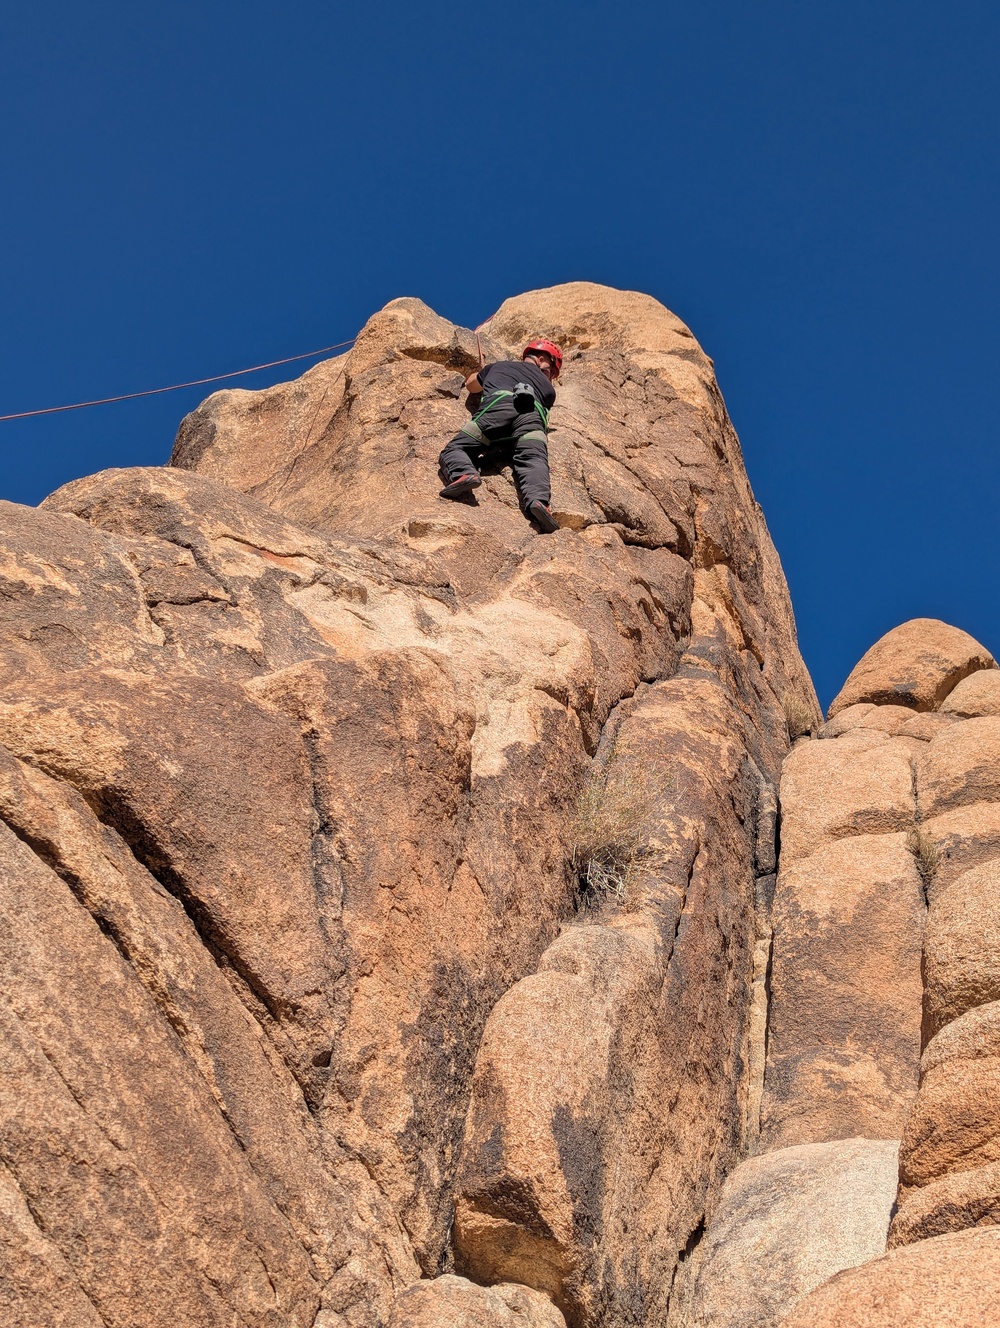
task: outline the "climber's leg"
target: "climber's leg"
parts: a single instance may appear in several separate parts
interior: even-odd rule
[[[467,484],[460,490],[453,487],[460,479],[471,477],[479,483],[478,465],[488,441],[477,425],[471,421],[454,436],[440,454],[439,461],[440,472],[445,484],[444,496],[453,496],[477,486],[473,483]]]
[[[533,502],[540,502],[547,508],[551,496],[546,434],[542,429],[530,428],[517,435],[513,459],[513,468],[522,508],[526,513]]]
[[[517,417],[512,407],[510,395],[505,394],[496,398],[472,420],[468,421],[442,451],[439,460],[441,474],[446,483],[441,495],[447,497],[459,496],[476,485],[472,478],[478,479],[478,468],[486,449],[509,442],[512,438]]]

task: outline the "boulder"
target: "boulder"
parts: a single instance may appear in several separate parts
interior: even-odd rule
[[[566,1328],[563,1316],[546,1296],[521,1285],[506,1283],[483,1287],[452,1274],[411,1285],[398,1297],[389,1328]]]
[[[975,1227],[1000,1226],[1000,1163],[991,1163],[945,1175],[922,1187],[908,1192],[893,1219],[888,1245],[893,1248],[934,1237]]]
[[[817,736],[824,737],[838,736],[842,733],[856,726],[860,719],[875,712],[877,708],[873,702],[860,702],[847,708],[842,717],[838,716],[836,720],[832,719],[822,726]]]
[[[927,1045],[921,1061],[922,1076],[919,1094],[907,1125],[901,1149],[901,1176],[900,1209],[893,1222],[891,1244],[902,1244],[970,1226],[996,1224],[1000,1216],[998,1149],[994,1136],[1000,1133],[996,1117],[998,1102],[998,1070],[1000,1066],[1000,1000],[972,1009],[946,1025]]]
[[[1000,857],[965,872],[945,889],[936,891],[929,911],[924,943],[925,963],[925,1005],[929,1032],[933,1034],[969,1010],[1000,999],[1000,948],[996,942],[1000,932]]]
[[[900,1148],[901,1200],[915,1187],[925,1186],[940,1177],[1000,1161],[1000,1057],[993,1055],[969,1059],[950,1058],[925,1074],[905,1127]]]
[[[889,704],[858,703],[841,711],[822,728],[819,737],[832,738],[856,729],[872,730],[893,734],[900,732],[906,724],[916,717],[913,710],[909,707]]]
[[[951,1059],[968,1061],[983,1057],[1000,1056],[1000,1000],[976,1007],[944,1026],[927,1044],[921,1058],[921,1072],[925,1075]]]
[[[575,1164],[602,1155],[607,1128],[601,1101],[608,1085],[619,1081],[624,1069],[613,1063],[614,1042],[630,1011],[640,1012],[652,1006],[661,969],[652,930],[590,927],[568,930],[543,956],[541,972],[514,985],[493,1010],[480,1046],[456,1204],[456,1250],[460,1267],[484,1281],[520,1279],[569,1309],[575,1301],[573,1279],[580,1262],[578,1225],[590,1233],[599,1228],[602,1217],[596,1185],[585,1187]]]
[[[977,670],[996,668],[993,657],[967,633],[934,619],[917,618],[892,629],[870,648],[855,667],[829,709],[830,719],[850,706],[863,702],[904,705],[918,711],[936,710],[960,681]]]
[[[928,741],[958,721],[957,715],[941,712],[927,712],[919,713],[911,718],[896,731],[898,736]],[[986,676],[984,671],[982,676]]]
[[[817,741],[798,744],[783,766],[780,789],[782,816],[781,848],[782,864],[786,867],[835,840],[850,836],[881,834],[908,829],[914,824],[915,812],[910,750],[903,744],[875,731],[864,733],[863,759],[859,759],[859,748],[852,740],[863,736],[855,732],[833,742]]]
[[[941,711],[959,718],[1000,716],[1000,671],[990,670],[980,670],[963,679],[942,703]]]
[[[932,740],[917,764],[917,789],[922,817],[929,819],[949,810],[981,802],[1000,802],[1000,717],[985,717],[966,720],[947,729]]]
[[[967,871],[1000,858],[1000,802],[980,802],[959,807],[922,821],[916,834],[925,864],[929,900],[933,900],[938,892],[946,889]]]
[[[1000,1320],[1000,1230],[977,1230],[942,1236],[889,1252],[885,1257],[841,1273],[805,1298],[782,1323],[782,1328],[898,1328],[903,1323],[909,1328],[988,1328]]]
[[[868,1138],[898,1138],[917,1085],[921,1034],[921,942],[925,915],[920,878],[904,833],[845,837],[786,867],[783,854],[774,899],[768,1049],[761,1123],[762,1138],[770,1148],[838,1139],[863,1133]]]
[[[800,1299],[833,1275],[884,1254],[888,1227],[896,1193],[898,1149],[896,1142],[849,1139],[831,1143],[802,1145],[774,1151],[743,1162],[726,1181],[719,1204],[697,1253],[698,1269],[685,1321],[689,1328],[771,1328],[779,1323]]]

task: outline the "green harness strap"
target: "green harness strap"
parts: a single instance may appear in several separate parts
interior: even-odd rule
[[[499,389],[494,391],[489,400],[473,418],[472,423],[478,427],[478,420],[500,400],[505,397],[513,397],[514,393],[508,390]],[[534,405],[541,418],[543,426],[547,432],[549,411],[535,398]]]
[[[503,397],[513,397],[513,392],[505,390],[495,390],[488,401],[473,418],[473,423],[475,423]]]

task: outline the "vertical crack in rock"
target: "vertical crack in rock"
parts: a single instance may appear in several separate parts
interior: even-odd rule
[[[313,882],[319,908],[319,913],[329,944],[340,952],[344,947],[343,915],[345,885],[337,845],[338,828],[335,815],[325,791],[319,747],[320,736],[316,728],[305,728],[302,737],[309,764],[310,778],[310,796],[315,819],[310,848]],[[349,981],[345,971],[342,983]]]
[[[762,1104],[769,1032],[770,996],[773,953],[773,930],[770,919],[770,903],[766,896],[774,889],[774,876],[756,879],[755,886],[757,928],[753,956],[752,997],[750,1018],[748,1022],[748,1041],[747,1062],[749,1078],[745,1146],[748,1153],[755,1151],[760,1137]]]
[[[911,763],[912,779],[912,793],[915,812],[915,827],[908,837],[907,846],[912,853],[920,878],[925,909],[929,907],[932,888],[939,861],[939,853],[932,839],[924,829],[920,803],[920,793],[916,760]]]
[[[690,1233],[678,1255],[667,1298],[667,1310],[663,1328],[686,1328],[693,1286],[697,1272],[706,1226],[703,1216]]]
[[[758,795],[755,805],[755,859],[754,900],[755,940],[753,956],[751,1011],[747,1029],[748,1096],[744,1146],[747,1153],[755,1152],[759,1141],[770,1022],[770,996],[773,953],[773,934],[772,911],[780,849],[780,808],[775,785],[754,765]]]

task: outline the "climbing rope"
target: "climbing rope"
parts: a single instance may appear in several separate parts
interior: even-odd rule
[[[353,345],[357,337],[312,351],[239,370],[172,385],[109,397],[9,414],[0,415],[0,422],[5,422],[70,411],[146,397],[222,381],[318,356]],[[475,329],[475,333],[481,369],[486,364],[479,329],[491,320],[487,319]]]
[[[479,357],[480,365],[480,369],[485,368],[485,357],[480,334],[481,328],[491,321],[495,313],[483,320],[474,330]]]
[[[0,422],[15,420],[108,404],[160,394],[221,381],[325,354],[354,344],[356,337],[346,341],[312,351],[235,371],[178,384],[104,398],[10,414],[0,415]]]

